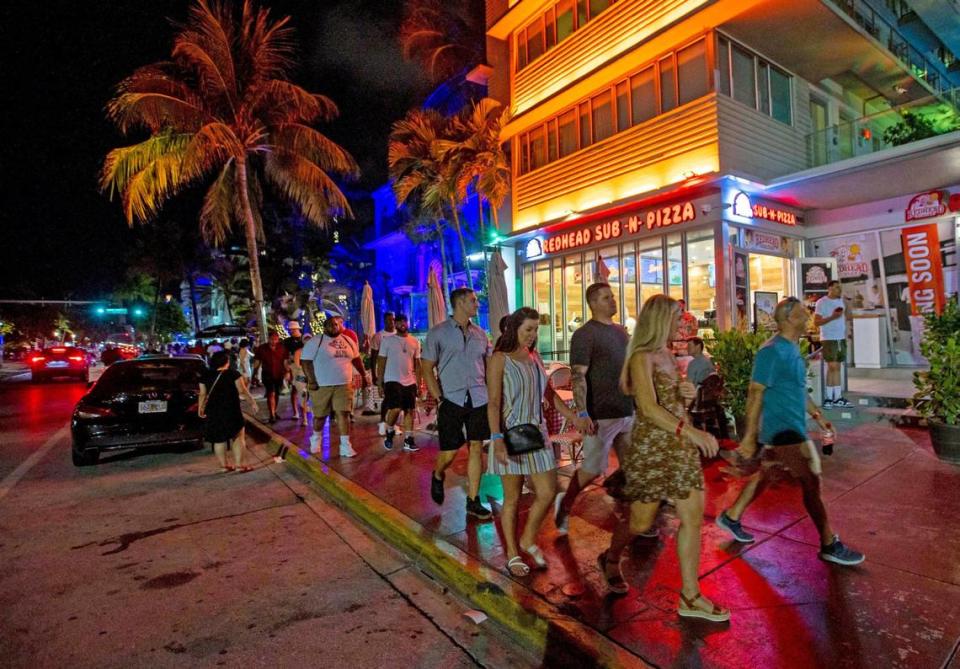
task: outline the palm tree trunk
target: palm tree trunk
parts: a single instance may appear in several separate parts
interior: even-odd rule
[[[479,225],[479,229],[481,237],[481,245],[485,247],[487,241],[484,216],[483,198],[478,190],[475,187],[475,192],[477,196],[479,219],[478,217]]]
[[[245,156],[240,156],[237,160],[236,171],[242,211],[244,218],[244,229],[249,262],[249,268],[255,316],[261,343],[267,341],[266,315],[264,309],[264,301],[259,262],[258,248],[255,221],[250,203],[247,180],[246,161]]]
[[[435,221],[435,225],[438,235],[441,258],[441,263],[442,285],[444,297],[449,308],[451,307],[450,302],[450,295],[448,277],[448,263],[446,253],[444,238],[444,230],[439,221]]]
[[[449,202],[453,221],[460,245],[463,258],[463,262],[467,278],[467,285],[472,291],[474,289],[466,245],[460,222],[455,199],[451,197]]]

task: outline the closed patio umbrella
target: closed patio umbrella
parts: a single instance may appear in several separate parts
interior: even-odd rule
[[[360,308],[360,318],[364,339],[365,345],[369,343],[371,339],[376,332],[376,327],[375,308],[373,298],[372,289],[369,282],[365,282],[362,292]]]
[[[501,334],[499,324],[502,317],[508,315],[511,311],[509,306],[506,282],[504,272],[508,268],[499,251],[495,251],[491,256],[488,265],[488,295],[489,325],[495,341]]]
[[[428,327],[431,328],[445,320],[447,316],[446,306],[442,288],[437,277],[435,269],[431,267],[428,277]]]

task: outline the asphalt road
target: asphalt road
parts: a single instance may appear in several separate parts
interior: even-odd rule
[[[0,664],[6,667],[258,666],[379,667],[522,667],[534,664],[487,623],[476,625],[463,616],[466,607],[423,576],[401,556],[369,536],[252,444],[253,473],[221,474],[209,450],[175,449],[105,455],[97,467],[76,468],[71,464],[68,422],[71,409],[86,388],[67,381],[33,385],[22,374],[0,382],[0,594]]]

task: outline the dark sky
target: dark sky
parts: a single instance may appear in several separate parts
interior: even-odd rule
[[[124,247],[131,239],[118,202],[110,202],[95,186],[102,159],[111,148],[134,142],[122,139],[104,117],[103,109],[116,84],[137,67],[168,57],[174,31],[169,19],[184,21],[190,3],[186,0],[54,0],[45,2],[8,0],[0,10],[4,94],[3,205],[0,209],[3,237],[0,243],[0,297],[98,298],[111,287],[123,268]],[[340,107],[341,119],[320,129],[351,152],[364,170],[360,188],[375,187],[385,179],[385,143],[390,124],[422,99],[428,88],[414,65],[401,61],[394,33],[401,16],[401,0],[262,0],[275,16],[291,15],[300,46],[300,68],[291,78],[309,90],[330,96]]]

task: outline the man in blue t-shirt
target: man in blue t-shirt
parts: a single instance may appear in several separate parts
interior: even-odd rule
[[[798,344],[800,336],[805,332],[809,314],[798,298],[788,297],[778,303],[774,313],[779,332],[762,346],[755,357],[751,382],[748,391],[746,424],[739,451],[744,458],[753,458],[760,443],[764,459],[774,461],[786,467],[798,479],[802,489],[804,506],[820,534],[820,559],[842,565],[857,565],[866,557],[841,543],[831,529],[821,494],[821,463],[816,449],[806,433],[806,412],[817,422],[823,431],[833,431],[833,425],[822,416],[806,390],[806,366]],[[743,529],[740,520],[748,505],[759,492],[764,481],[764,474],[762,470],[751,478],[734,504],[716,518],[717,525],[731,534],[737,542],[752,543],[755,538]]]

